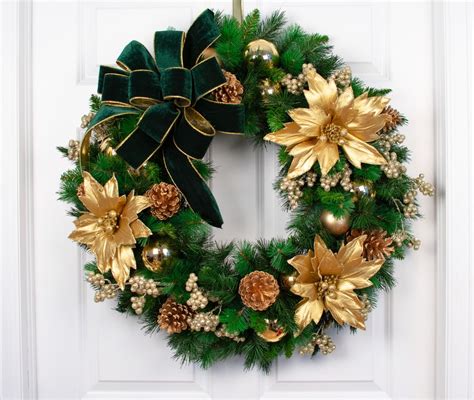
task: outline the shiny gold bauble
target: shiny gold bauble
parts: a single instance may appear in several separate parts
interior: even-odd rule
[[[333,235],[338,236],[345,234],[349,230],[350,226],[350,217],[348,214],[338,219],[331,211],[325,210],[321,213],[320,220],[323,226]]]
[[[351,193],[353,193],[353,201],[356,201],[363,197],[365,197],[374,198],[376,194],[374,189],[373,187],[373,183],[369,181],[354,181],[353,180],[352,185]]]
[[[220,58],[219,58],[215,49],[211,47],[208,47],[201,53],[200,60],[201,61],[205,60],[212,57],[216,57],[216,59],[220,66],[222,64]]]
[[[165,240],[158,239],[151,241],[143,248],[142,253],[142,259],[146,268],[153,272],[159,272],[161,269],[163,261],[170,259],[173,255],[173,252],[170,248],[169,244]]]
[[[286,275],[283,275],[281,278],[281,282],[284,288],[290,290],[296,282],[296,280],[298,276],[298,272],[295,271],[294,273]]]
[[[271,96],[280,92],[280,86],[278,83],[274,84],[272,84],[268,79],[264,79],[266,80],[263,80],[260,86],[261,93],[262,97],[264,100]]]
[[[268,342],[277,342],[281,340],[287,333],[278,323],[278,320],[273,320],[265,319],[267,326],[266,330],[260,333],[258,333],[258,336]]]
[[[278,64],[279,56],[278,50],[274,44],[266,40],[262,39],[258,39],[249,43],[246,48],[245,55],[249,63],[259,60],[270,67],[276,66]]]

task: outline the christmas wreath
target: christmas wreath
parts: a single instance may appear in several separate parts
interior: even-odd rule
[[[432,196],[434,188],[420,176],[414,179],[407,176],[404,164],[410,155],[399,128],[406,123],[405,117],[389,105],[388,91],[366,87],[332,51],[326,35],[305,33],[298,25],[286,25],[284,13],[276,12],[262,20],[257,9],[240,21],[206,9],[185,33],[174,30],[155,32],[154,57],[140,42],[129,42],[117,59],[118,68],[101,66],[99,75],[98,94],[91,97],[90,113],[82,117],[83,139],[58,149],[75,164],[61,176],[60,199],[71,204],[75,227],[70,237],[96,257],[85,265],[86,278],[95,290],[95,301],[117,299],[116,311],[139,316],[149,332],[160,329],[169,333],[168,340],[178,358],[207,367],[228,356],[243,355],[247,368],[257,365],[266,371],[279,355],[331,353],[336,346],[326,332],[331,327],[362,329],[380,291],[392,288],[394,259],[402,259],[408,247],[417,249],[421,243],[410,232],[410,222],[418,217],[417,192]],[[274,185],[290,215],[288,237],[266,241],[218,244],[212,241],[211,226],[220,227],[223,221],[217,204],[206,182],[214,172],[211,165],[202,159],[216,133],[241,133],[260,145],[271,141],[281,146],[279,154],[280,172]]]

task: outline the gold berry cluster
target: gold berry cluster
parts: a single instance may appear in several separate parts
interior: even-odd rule
[[[334,80],[335,83],[338,88],[338,92],[341,93],[345,89],[351,85],[352,76],[352,72],[350,66],[346,66],[334,72],[329,78],[330,79]]]
[[[295,76],[291,74],[287,74],[281,81],[281,85],[285,87],[289,93],[297,95],[303,93],[307,79],[308,73],[315,70],[314,66],[310,63],[306,64],[305,62],[302,67],[302,71],[299,75]]]
[[[350,177],[351,177],[352,171],[347,164],[344,167],[343,171],[320,177],[320,184],[323,189],[328,193],[331,189],[331,188],[336,186],[339,182],[345,191],[349,191],[352,189],[352,185]]]
[[[94,287],[96,291],[94,297],[94,302],[102,302],[108,299],[112,299],[116,297],[118,292],[118,285],[110,283],[103,275],[99,273],[89,272],[87,276],[87,281]]]
[[[197,274],[191,273],[185,285],[186,291],[190,292],[190,297],[187,301],[187,305],[192,308],[191,309],[195,311],[199,309],[202,309],[206,307],[208,303],[208,299],[203,292],[199,287],[197,283],[198,279]]]
[[[212,332],[216,331],[216,329],[219,323],[219,317],[211,312],[201,312],[193,315],[188,318],[187,322],[190,330],[195,331],[199,331]]]
[[[306,184],[309,187],[313,187],[316,181],[317,177],[316,172],[310,171],[305,174],[297,179],[292,179],[285,177],[281,180],[280,185],[280,191],[287,191],[287,197],[291,210],[297,209],[299,200],[303,195],[302,190]]]

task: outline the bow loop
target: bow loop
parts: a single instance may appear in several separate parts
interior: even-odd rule
[[[121,105],[128,106],[129,101],[128,94],[128,82],[129,78],[127,75],[115,73],[106,73],[103,78],[102,93],[102,101],[107,104],[112,105]]]
[[[126,71],[130,71],[142,69],[157,71],[155,60],[144,45],[137,41],[133,40],[125,47],[120,55],[117,60],[116,63]]]
[[[219,29],[216,23],[215,24],[214,14],[211,10],[207,9],[199,15],[188,30],[184,47],[184,66],[190,68],[198,62],[199,58],[205,49],[209,47],[217,40],[220,35]]]
[[[104,82],[106,74],[112,73],[113,74],[118,74],[126,76],[128,75],[128,72],[121,69],[116,68],[108,66],[100,66],[99,70],[98,79],[98,87],[97,92],[102,95],[104,88]]]
[[[130,104],[138,107],[145,108],[152,106],[163,100],[162,90],[160,84],[160,75],[154,71],[148,70],[136,70],[131,72],[128,82],[128,95]]]
[[[193,104],[204,96],[226,83],[226,79],[219,64],[218,63],[216,57],[211,57],[196,64],[191,70],[193,81]]]
[[[185,33],[180,31],[173,31],[169,30],[167,31],[159,31],[155,32],[154,43],[156,62],[157,65],[160,70],[176,67],[184,67],[183,56],[183,50],[185,38]]]
[[[184,118],[181,118],[177,127],[175,134],[173,135],[174,143],[182,153],[193,159],[202,159],[207,151],[212,140],[216,133],[215,129],[213,127],[202,115],[192,108],[186,108],[184,111]]]
[[[204,98],[202,100],[196,103],[195,108],[201,114],[213,125],[215,129],[222,133],[237,134],[241,132],[243,127],[245,124],[245,114],[244,109],[241,104],[221,103]]]
[[[180,107],[187,107],[191,105],[193,86],[192,75],[189,69],[175,67],[177,68],[169,68],[162,71],[161,76],[161,82],[160,80],[164,100],[169,100],[174,101],[175,104]]]

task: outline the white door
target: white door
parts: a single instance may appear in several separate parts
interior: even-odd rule
[[[434,398],[437,385],[436,331],[443,327],[436,318],[437,301],[436,267],[437,263],[435,202],[431,199],[422,199],[423,220],[415,224],[416,233],[423,243],[421,250],[409,254],[405,261],[396,263],[398,286],[382,300],[369,318],[367,331],[351,335],[347,332],[333,336],[338,349],[330,356],[318,356],[313,360],[295,354],[291,360],[280,359],[268,376],[258,371],[242,372],[242,359],[227,360],[206,371],[192,365],[181,365],[173,360],[163,335],[145,336],[135,318],[127,318],[113,311],[113,302],[94,304],[92,292],[83,279],[84,256],[67,237],[72,228],[72,220],[66,216],[66,205],[58,202],[56,194],[60,175],[69,165],[54,148],[79,135],[80,116],[87,111],[89,95],[95,92],[99,64],[112,64],[125,44],[133,38],[150,47],[154,31],[172,27],[185,30],[202,9],[209,7],[231,12],[231,0],[82,1],[24,3],[18,10],[32,29],[21,27],[20,44],[32,43],[31,52],[22,55],[32,63],[25,67],[31,79],[25,87],[32,97],[26,102],[31,120],[25,128],[32,133],[27,144],[30,176],[27,181],[32,191],[25,209],[33,230],[25,233],[31,254],[25,262],[34,269],[28,290],[31,321],[27,322],[30,354],[26,355],[30,375],[25,378],[30,396],[42,399],[219,399],[374,398],[379,399]],[[346,60],[355,74],[372,86],[393,88],[392,104],[408,116],[410,123],[403,132],[414,155],[408,171],[413,175],[423,172],[433,181],[436,161],[435,136],[435,76],[437,15],[431,2],[399,3],[360,1],[342,2],[260,0],[243,2],[247,12],[257,6],[265,16],[275,9],[285,10],[290,23],[297,23],[307,30],[330,35],[336,53]],[[271,185],[278,170],[274,147],[255,150],[249,141],[239,137],[221,136],[213,142],[209,155],[218,169],[212,187],[225,221],[224,230],[215,233],[218,240],[268,238],[284,234],[285,219]],[[23,210],[21,203],[14,210]]]

